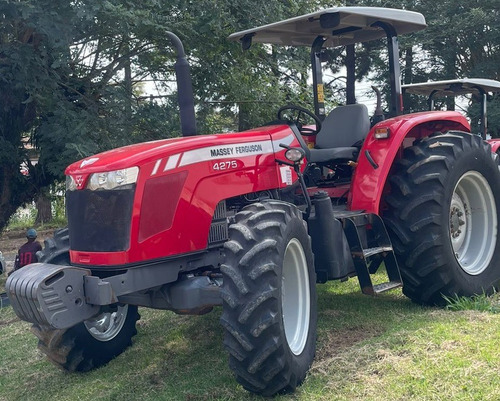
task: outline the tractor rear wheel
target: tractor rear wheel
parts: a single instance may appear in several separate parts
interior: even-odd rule
[[[301,212],[293,205],[276,201],[249,205],[236,215],[236,222],[230,226],[230,239],[226,244],[226,262],[221,268],[224,277],[222,290],[223,308],[221,323],[225,330],[224,344],[230,355],[229,363],[239,382],[249,391],[266,396],[292,391],[303,381],[315,355],[316,329],[317,322],[315,276],[310,239]]]
[[[443,296],[471,296],[484,293],[490,294],[497,289],[500,281],[500,251],[498,229],[500,222],[500,175],[497,155],[491,152],[489,145],[482,141],[481,137],[462,132],[451,131],[445,134],[429,137],[406,149],[403,158],[395,164],[390,181],[391,193],[385,198],[390,210],[383,215],[396,252],[403,280],[403,293],[418,303],[442,305],[446,302]]]
[[[136,321],[140,318],[137,306],[130,305],[114,304],[102,309],[101,314],[67,329],[52,329],[37,325],[32,325],[32,331],[39,340],[38,347],[47,356],[49,360],[62,369],[70,371],[87,371],[102,366],[121,353],[131,344],[132,337],[137,334]],[[55,232],[54,237],[45,241],[44,249],[38,253],[39,262],[63,265],[70,263],[68,229],[62,229]]]

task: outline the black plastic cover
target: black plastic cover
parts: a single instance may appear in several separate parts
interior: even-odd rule
[[[69,231],[70,245],[70,250],[93,252],[109,252],[124,251],[129,248],[130,240],[130,231],[132,211],[135,189],[135,185],[130,185],[123,189],[105,190],[87,190],[67,191],[66,195]]]

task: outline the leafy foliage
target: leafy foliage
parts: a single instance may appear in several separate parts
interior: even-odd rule
[[[173,31],[183,40],[191,64],[196,97],[200,133],[246,128],[274,119],[274,110],[286,101],[311,102],[304,96],[307,77],[308,52],[303,49],[269,49],[262,47],[253,52],[242,54],[238,44],[227,42],[227,36],[237,30],[306,12],[317,3],[286,0],[268,2],[203,0],[197,2],[174,0],[162,3],[152,0],[136,3],[125,0],[114,1],[84,0],[74,2],[39,0],[1,0],[0,5],[0,86],[3,96],[0,106],[0,230],[18,206],[32,200],[55,180],[62,178],[65,167],[72,161],[111,148],[135,142],[179,135],[179,117],[175,96],[173,66],[175,55],[165,34],[165,29]],[[142,95],[141,90],[151,78],[166,94],[160,102]],[[27,142],[35,146],[39,157],[37,164],[31,163],[34,155],[26,150]],[[18,170],[23,163],[29,168],[29,175],[23,176]]]
[[[256,45],[244,53],[237,43],[227,41],[227,36],[233,32],[343,3],[339,1],[256,0],[181,0],[132,2],[128,0],[81,0],[70,2],[59,0],[0,0],[0,176],[0,230],[18,206],[34,199],[52,183],[63,176],[64,168],[72,161],[111,148],[135,142],[179,135],[180,130],[173,70],[175,55],[164,32],[170,29],[183,40],[192,70],[199,134],[245,129],[274,120],[277,108],[287,103],[296,103],[312,108],[312,97],[309,85],[309,49]],[[500,19],[495,0],[460,2],[445,0],[438,4],[427,0],[349,0],[348,4],[402,8],[419,11],[427,16],[428,30],[400,37],[403,80],[407,83],[466,76],[500,79]],[[370,76],[381,82],[386,73],[386,55],[378,41],[357,47],[356,77],[358,81]],[[331,105],[345,100],[340,65],[345,56],[341,49],[330,52],[329,67],[335,77],[325,89]],[[144,94],[144,88],[152,82],[163,94],[157,99]],[[500,120],[490,113],[490,131],[496,136],[500,131]],[[20,165],[26,165],[30,175],[22,175],[19,170]],[[423,103],[409,104],[413,109],[424,108]],[[30,150],[27,143],[36,147],[36,153]],[[32,163],[35,153],[39,164]]]
[[[124,105],[130,97],[120,80],[120,72],[128,62],[147,48],[148,41],[140,39],[150,28],[152,23],[138,6],[130,8],[128,2],[118,5],[107,2],[19,1],[4,0],[0,4],[0,15],[3,20],[0,43],[0,89],[5,95],[1,100],[0,143],[0,229],[4,226],[9,216],[19,205],[31,200],[57,179],[62,177],[65,166],[70,162],[96,152],[128,142],[125,134],[131,115],[124,115]],[[32,164],[33,155],[25,147],[29,142],[38,148],[39,161]],[[28,167],[29,174],[25,176],[18,171],[22,163]]]

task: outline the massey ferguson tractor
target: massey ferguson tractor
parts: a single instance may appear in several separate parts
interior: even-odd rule
[[[497,156],[480,136],[472,134],[467,120],[459,112],[439,111],[403,115],[397,36],[426,28],[423,15],[405,10],[339,6],[230,35],[247,50],[255,43],[311,47],[314,111],[290,104],[277,109],[277,123],[243,132],[196,137],[193,100],[188,68],[182,45],[175,35],[168,33],[178,53],[177,73],[183,137],[143,143],[105,152],[76,162],[66,169],[68,227],[46,242],[40,262],[14,272],[5,284],[16,315],[32,324],[41,349],[53,363],[69,371],[86,371],[105,364],[128,347],[135,332],[139,306],[170,310],[183,314],[204,314],[219,304],[230,368],[246,390],[267,396],[292,391],[303,381],[315,355],[317,315],[316,284],[357,276],[363,293],[371,295],[402,286],[403,293],[420,304],[443,304],[443,296],[468,296],[496,291],[500,278],[500,248],[498,244],[500,201],[500,174]],[[348,104],[326,112],[322,78],[323,49],[381,39],[387,39],[389,105],[387,115],[371,119],[364,104]],[[388,277],[385,283],[374,285],[370,277],[383,265]]]

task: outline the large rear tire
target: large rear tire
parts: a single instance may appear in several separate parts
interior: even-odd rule
[[[500,281],[500,248],[498,240],[498,229],[500,221],[500,175],[497,155],[491,152],[489,146],[479,136],[456,131],[423,139],[415,145],[405,149],[403,158],[395,165],[390,180],[391,194],[385,199],[390,210],[383,215],[396,252],[403,280],[403,293],[417,303],[441,305],[445,303],[443,296],[470,296],[483,293],[490,294],[497,289]]]
[[[137,306],[116,304],[103,308],[98,316],[78,324],[68,329],[51,329],[47,327],[36,325],[32,325],[32,331],[39,340],[38,347],[47,356],[49,360],[62,369],[69,371],[87,371],[102,366],[121,353],[132,344],[132,337],[137,334],[136,321],[140,318]],[[54,237],[45,240],[44,249],[38,253],[39,262],[64,265],[70,263],[68,229],[62,229],[55,232]]]
[[[230,355],[229,363],[239,382],[249,391],[266,396],[292,391],[303,381],[315,355],[317,313],[316,304],[315,274],[310,239],[301,212],[293,205],[276,201],[250,205],[236,215],[236,223],[230,226],[230,240],[226,244],[226,262],[221,268],[224,277],[222,290],[223,308],[221,323],[225,330],[224,344]]]

